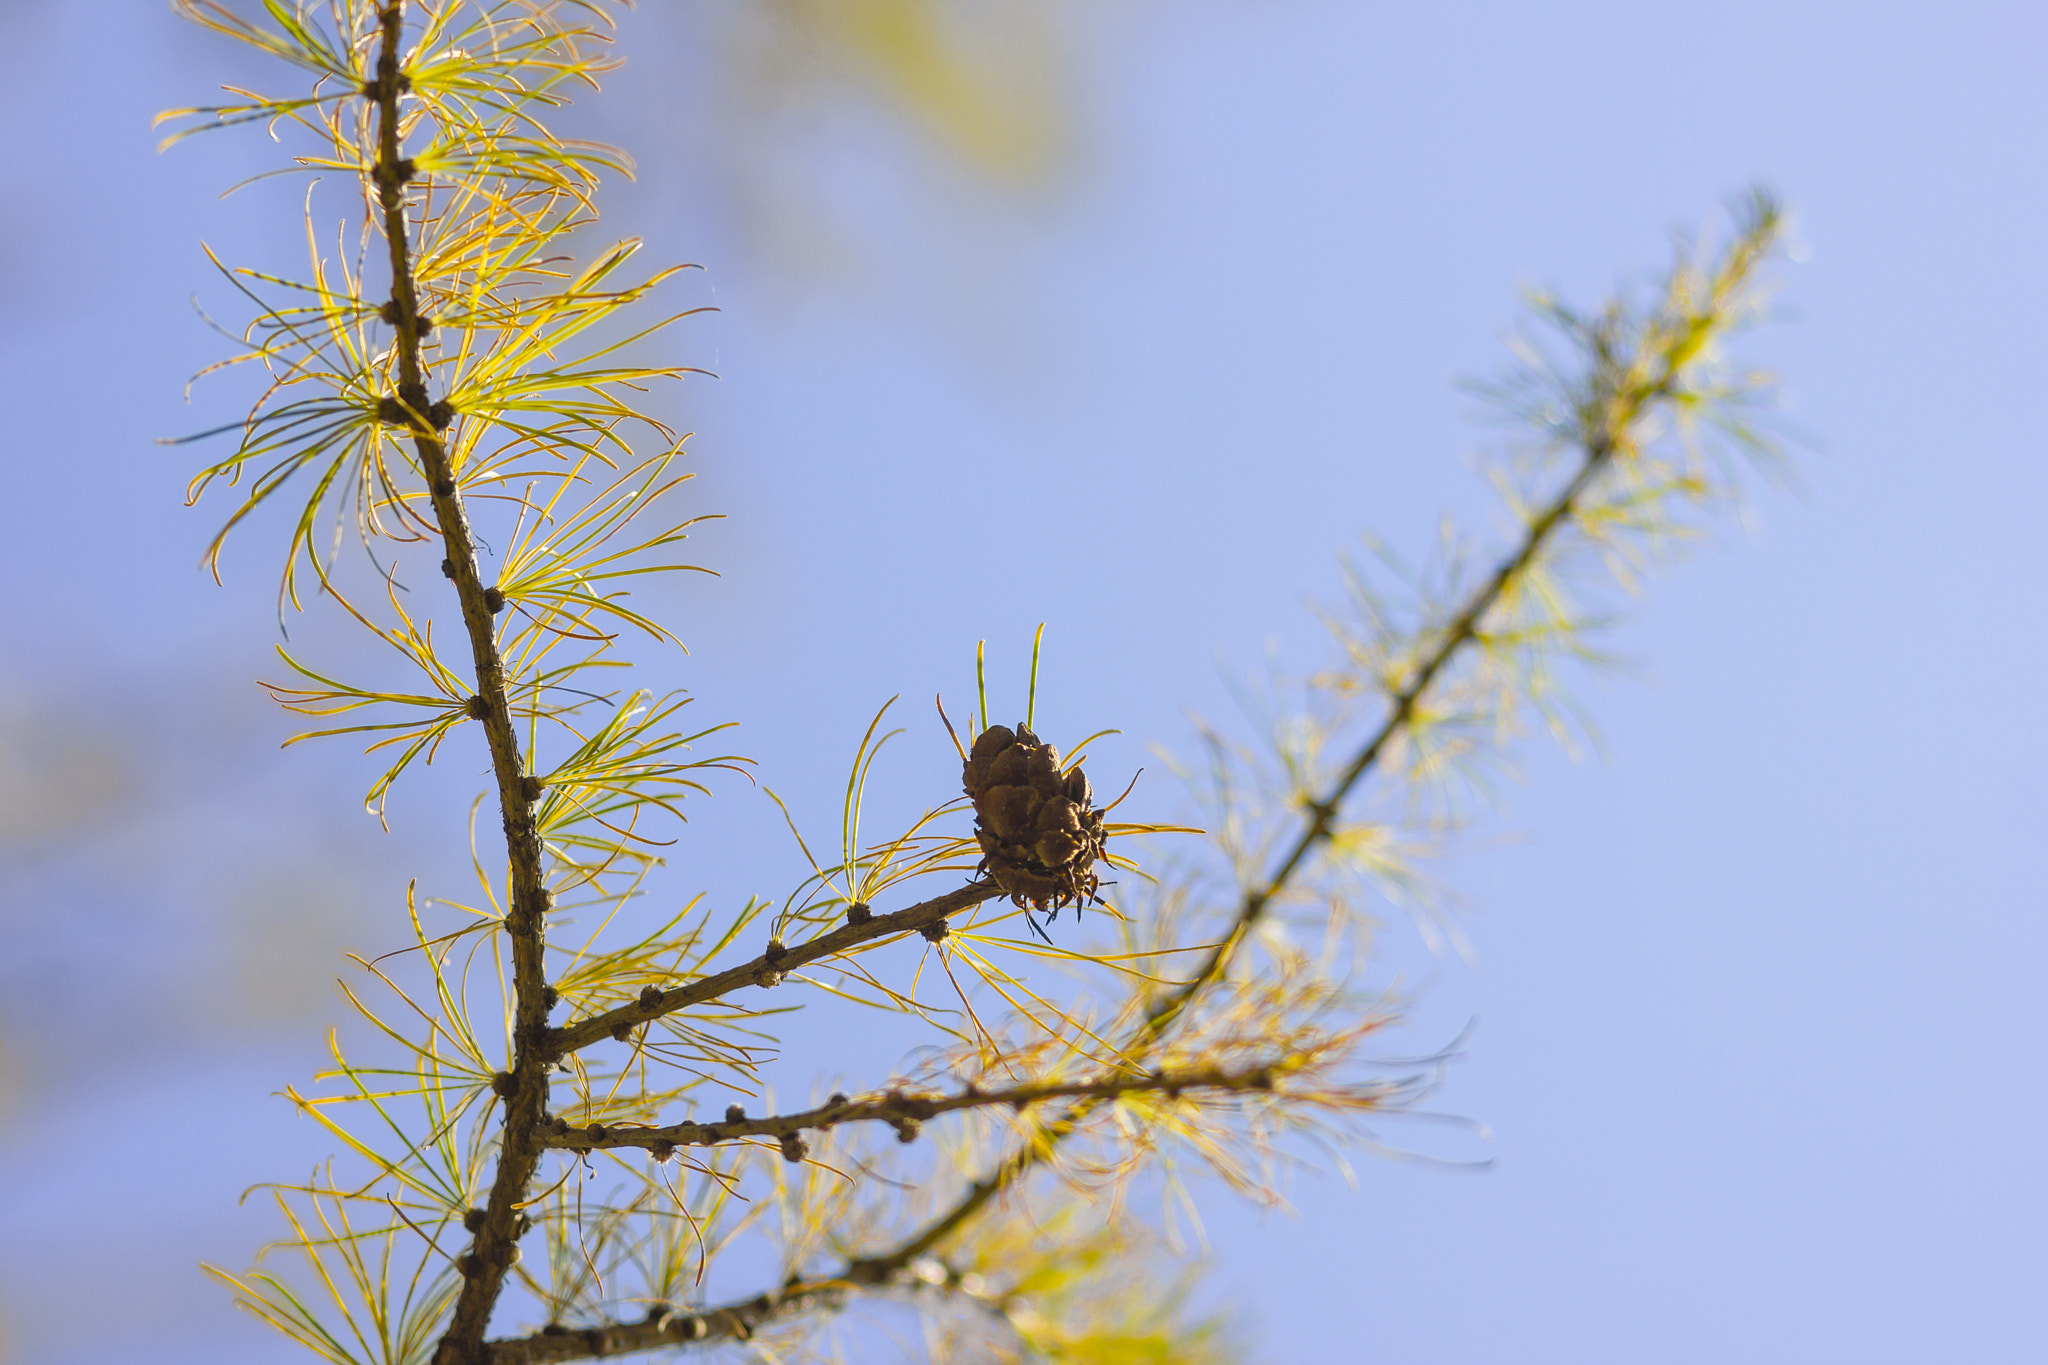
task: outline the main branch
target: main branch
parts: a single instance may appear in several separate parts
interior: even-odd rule
[[[473,657],[476,688],[469,712],[485,729],[498,794],[509,865],[507,932],[511,940],[514,972],[514,1049],[497,1170],[471,1249],[457,1261],[466,1278],[453,1315],[436,1353],[436,1365],[467,1365],[482,1358],[484,1331],[516,1252],[521,1207],[541,1153],[540,1125],[547,1108],[547,1064],[539,1046],[546,1027],[543,927],[549,903],[543,855],[506,692],[505,669],[471,530],[442,432],[454,414],[430,398],[419,344],[426,328],[411,261],[403,188],[416,172],[401,154],[399,103],[408,86],[401,68],[403,5],[401,0],[382,9],[375,77],[363,92],[376,106],[378,153],[371,169],[389,250],[391,294],[386,316],[397,332],[398,390],[386,411],[409,429],[445,549],[443,569],[456,588]]]

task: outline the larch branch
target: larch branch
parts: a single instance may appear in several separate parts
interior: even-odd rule
[[[648,993],[645,998],[547,1032],[541,1046],[550,1061],[608,1038],[619,1038],[636,1027],[676,1011],[708,1003],[747,986],[772,987],[788,972],[888,937],[918,931],[1003,894],[994,881],[978,880],[945,894],[894,912],[843,925],[808,941],[769,950],[750,961],[667,990]]]
[[[1246,1068],[1208,1068],[1106,1076],[1089,1080],[1036,1082],[990,1090],[972,1089],[946,1094],[895,1091],[854,1099],[836,1095],[823,1106],[790,1114],[657,1127],[558,1124],[546,1137],[548,1147],[573,1151],[639,1148],[662,1154],[679,1146],[709,1146],[754,1137],[788,1139],[854,1122],[882,1122],[896,1128],[903,1141],[914,1139],[918,1125],[939,1115],[977,1108],[1009,1107],[1021,1111],[1044,1100],[1087,1098],[1103,1100],[1147,1092],[1178,1096],[1185,1091],[1268,1092],[1274,1089],[1278,1065],[1265,1064]]]
[[[1717,272],[1705,311],[1684,313],[1655,354],[1636,354],[1626,366],[1602,357],[1626,381],[1588,404],[1580,464],[1561,491],[1526,523],[1520,542],[1450,620],[1405,685],[1391,697],[1388,715],[1321,799],[1308,804],[1305,826],[1268,878],[1245,893],[1228,933],[1193,976],[1152,1004],[1121,1055],[1137,1060],[1149,1053],[1186,1009],[1221,978],[1248,935],[1314,852],[1332,837],[1338,809],[1411,725],[1420,704],[1459,652],[1477,641],[1484,620],[1562,528],[1573,521],[1589,491],[1617,457],[1634,450],[1635,428],[1659,402],[1678,397],[1681,375],[1698,356],[1715,323],[1722,322],[1775,238],[1776,218],[1768,204],[1758,204],[1758,219],[1744,230]],[[848,1270],[889,1276],[966,1225],[991,1201],[1045,1161],[1102,1100],[1083,1096],[973,1185],[953,1207],[889,1255],[851,1263]]]

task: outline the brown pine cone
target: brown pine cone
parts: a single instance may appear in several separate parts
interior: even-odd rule
[[[1078,767],[1062,774],[1057,750],[1021,724],[1015,729],[992,726],[976,738],[963,771],[964,787],[976,810],[976,837],[984,855],[981,867],[1020,907],[1056,913],[1059,908],[1092,900],[1101,884],[1092,867],[1103,855],[1104,825],[1101,811],[1092,808],[1088,779]]]

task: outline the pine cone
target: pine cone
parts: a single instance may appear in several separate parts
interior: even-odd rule
[[[1104,825],[1101,811],[1092,808],[1088,779],[1078,767],[1062,774],[1057,750],[1021,724],[1015,731],[1003,726],[992,726],[976,738],[963,772],[964,787],[976,810],[976,838],[984,854],[981,871],[994,880],[1017,906],[1049,912],[1094,898],[1100,884],[1092,865],[1103,856]]]

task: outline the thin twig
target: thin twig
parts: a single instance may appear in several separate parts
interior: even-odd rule
[[[1021,1111],[1042,1100],[1086,1098],[1105,1100],[1146,1092],[1177,1096],[1186,1091],[1273,1092],[1278,1069],[1272,1064],[1233,1069],[1214,1067],[1175,1072],[1117,1075],[1081,1081],[1029,1083],[995,1090],[971,1090],[948,1094],[912,1093],[896,1090],[858,1099],[836,1097],[824,1105],[791,1114],[656,1127],[561,1124],[545,1137],[548,1147],[572,1151],[637,1148],[658,1152],[684,1146],[709,1146],[754,1137],[785,1138],[857,1122],[885,1122],[914,1138],[917,1125],[943,1114],[978,1108],[1008,1107]]]
[[[808,941],[764,952],[761,956],[720,973],[698,979],[548,1032],[541,1041],[543,1054],[551,1061],[678,1010],[711,1002],[746,986],[773,987],[790,971],[880,939],[916,931],[1003,894],[995,882],[982,880],[895,912],[840,927]]]

